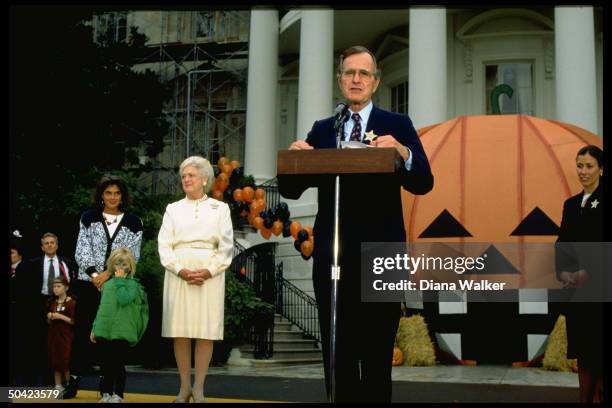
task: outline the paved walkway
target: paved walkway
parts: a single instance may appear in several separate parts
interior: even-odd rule
[[[442,402],[532,402],[541,403],[578,402],[577,374],[572,373],[552,372],[537,368],[516,368],[504,366],[453,366],[411,367],[402,366],[393,368],[393,402]],[[235,366],[211,367],[206,381],[205,390],[209,402],[223,403],[228,402],[262,403],[271,402],[326,402],[322,364],[295,366]],[[127,366],[128,371],[125,402],[172,402],[179,386],[178,372],[175,368],[148,370],[138,366]],[[98,402],[98,375],[94,373],[83,377],[77,398],[63,402]]]
[[[516,367],[491,365],[473,366],[448,366],[439,365],[430,367],[418,367],[398,366],[392,368],[392,381],[459,383],[520,385],[535,386],[549,386],[578,388],[578,377],[576,373],[550,371],[539,368]],[[261,367],[243,366],[233,366],[213,367],[209,368],[209,375],[219,375],[292,378],[307,379],[324,379],[323,364],[314,364],[310,365]],[[176,368],[171,368],[151,371],[133,365],[129,371],[138,372],[149,372],[154,373],[159,371],[177,373]]]

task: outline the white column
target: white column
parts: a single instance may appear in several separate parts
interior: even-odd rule
[[[446,9],[441,7],[411,7],[409,15],[409,114],[416,129],[441,122],[447,120],[447,45]]]
[[[598,131],[597,120],[597,104],[595,58],[594,18],[592,6],[569,7],[557,6],[555,10],[555,45],[556,117],[560,121],[576,125],[595,133]]]
[[[333,90],[336,85],[334,70],[334,59],[333,10],[327,9],[301,10],[300,47],[298,97],[297,130],[296,140],[305,140],[315,121],[331,116],[333,112]],[[299,200],[287,200],[293,217],[312,225],[317,211],[317,200],[316,189],[312,188],[305,191]]]
[[[297,132],[296,139],[305,139],[314,122],[323,118],[331,116],[333,109],[333,88],[335,84],[334,76],[333,57],[334,50],[333,45],[334,40],[333,31],[333,10],[325,9],[317,9],[315,10],[302,10],[301,16],[299,75]]]
[[[253,175],[257,184],[275,177],[276,173],[277,138],[276,131],[278,110],[277,106],[279,19],[277,10],[266,9],[258,10],[251,10],[249,45],[246,132],[245,143],[245,173]]]

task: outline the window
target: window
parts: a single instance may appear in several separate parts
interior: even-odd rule
[[[535,110],[533,104],[534,99],[533,94],[534,90],[533,81],[533,63],[503,63],[501,64],[489,64],[485,65],[486,86],[485,94],[487,115],[496,114],[522,114],[533,115]]]
[[[196,37],[206,37],[204,38],[212,37],[213,32],[214,18],[213,13],[209,11],[202,12],[196,12]]]
[[[403,82],[391,88],[391,111],[408,115],[408,82]]]
[[[126,13],[120,12],[113,12],[93,16],[95,19],[95,37],[97,42],[104,41],[108,43],[116,43],[125,42],[127,38],[127,17]]]

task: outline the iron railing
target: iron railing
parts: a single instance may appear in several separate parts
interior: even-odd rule
[[[274,304],[275,298],[275,275],[276,243],[263,243],[246,249],[236,241],[234,241],[234,256],[230,269],[240,281],[247,282],[253,286],[256,296],[268,303]],[[259,359],[267,359],[272,357],[273,349],[274,315],[266,315],[256,317],[250,332],[250,342],[254,347],[254,358]]]
[[[266,209],[268,210],[270,209],[274,210],[280,201],[280,194],[278,190],[278,186],[277,179],[273,177],[273,179],[268,180],[255,188],[262,188],[265,192]]]
[[[282,261],[277,267],[276,280],[276,296],[275,305],[276,311],[302,330],[305,337],[311,338],[321,344],[321,336],[318,318],[318,309],[315,299],[283,277]]]

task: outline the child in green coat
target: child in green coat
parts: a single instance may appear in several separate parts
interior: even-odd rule
[[[112,251],[107,261],[107,269],[113,277],[103,285],[100,304],[92,328],[91,341],[99,345],[101,366],[103,378],[101,389],[103,397],[99,402],[123,402],[124,392],[126,379],[125,364],[130,347],[134,346],[141,340],[148,323],[148,306],[147,297],[142,286],[134,277],[136,262],[134,257],[130,250],[122,247]]]

